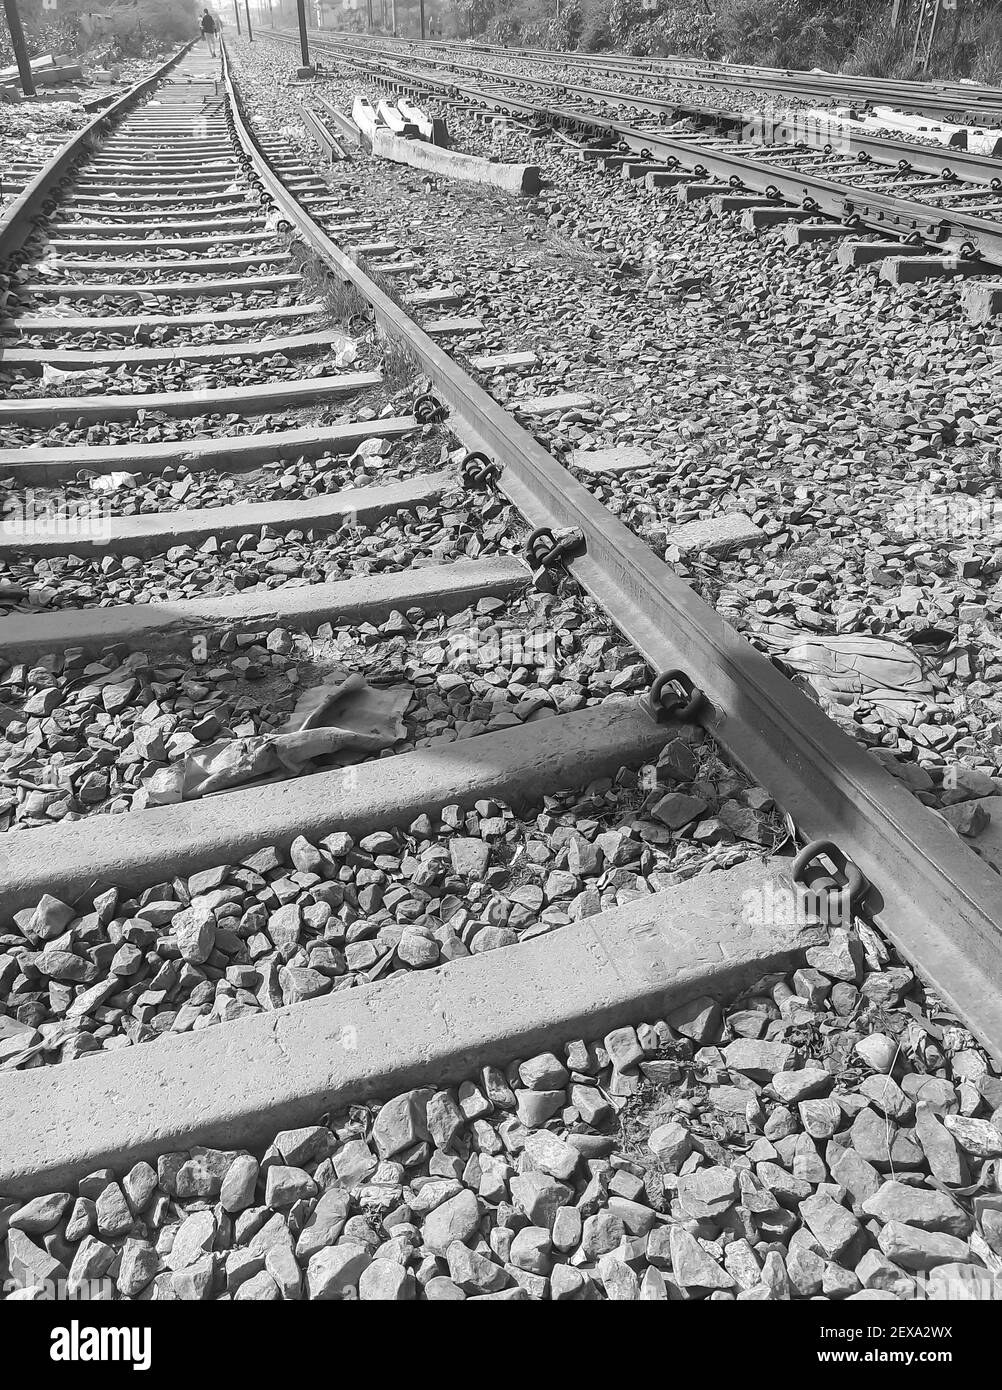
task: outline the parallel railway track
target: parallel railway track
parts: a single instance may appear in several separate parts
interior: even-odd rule
[[[826,841],[863,876],[852,907],[880,929],[997,1059],[1002,1052],[999,876],[708,606],[490,397],[476,377],[519,367],[518,359],[462,365],[439,344],[460,332],[448,290],[407,288],[415,265],[369,221],[247,121],[229,69],[191,56],[165,75],[152,105],[136,91],[62,154],[0,228],[9,289],[0,371],[11,374],[0,420],[15,444],[0,453],[17,504],[0,543],[0,675],[21,709],[4,708],[5,729],[22,738],[28,714],[45,718],[55,786],[40,785],[34,738],[8,779],[32,806],[1,849],[0,1123],[9,1137],[0,1158],[0,1217],[19,1222],[19,1200],[70,1188],[90,1171],[156,1162],[180,1201],[167,1153],[221,1145],[263,1147],[278,1129],[392,1090],[461,1081],[476,1063],[497,1064],[669,1013],[687,1038],[693,997],[732,995],[769,971],[788,972],[824,934],[785,918],[750,933],[739,905],[786,869],[738,864],[697,890],[690,844],[651,901],[597,896],[582,921],[530,890],[516,932],[489,915],[458,932],[406,929],[429,918],[431,897],[402,893],[391,854],[407,853],[414,884],[466,875],[470,906],[501,881],[477,846],[500,843],[527,807],[540,828],[565,815],[617,826],[637,810],[628,771],[726,757],[736,782],[788,816],[802,842]],[[421,738],[419,725],[371,761],[145,809],[92,815],[87,808],[113,796],[108,767],[167,768],[196,746],[250,739],[279,726],[261,700],[211,701],[199,668],[229,682],[233,652],[246,652],[239,676],[288,670],[293,633],[377,648],[400,679],[399,641],[445,644],[453,616],[529,634],[556,609],[568,625],[552,664],[579,659],[578,628],[611,654],[604,679],[570,705],[473,701]],[[96,482],[125,473],[157,480],[159,507],[79,514]],[[121,710],[171,691],[198,730],[158,753],[171,728],[115,723]],[[125,390],[38,395],[33,378],[44,370],[115,369]],[[267,1203],[280,1206],[277,1175],[317,1169],[316,1127],[273,1151]],[[219,1262],[206,1245],[174,1274],[175,1297],[206,1297],[219,1287]],[[218,374],[151,392],[143,371],[175,368]],[[648,870],[671,839],[628,829]],[[310,1265],[310,1294],[338,1297],[341,1274]],[[204,478],[222,474],[233,501],[195,506]],[[263,1253],[252,1274],[268,1298],[283,1278]],[[400,924],[380,915],[384,883],[411,914]],[[259,500],[279,477],[257,469],[285,458],[284,500]],[[69,589],[45,585],[65,562],[78,577]],[[367,911],[387,933],[351,931]],[[51,425],[72,425],[75,438],[49,443]],[[72,770],[82,731],[93,753]],[[212,1173],[191,1192],[220,1195]],[[205,987],[226,979],[209,1014]],[[308,422],[287,412],[323,404]],[[350,337],[357,360],[335,360]],[[272,376],[242,382],[261,363]]]
[[[653,169],[672,170],[723,185],[719,191],[783,201],[807,212],[914,241],[967,260],[983,259],[987,267],[1002,264],[1002,163],[992,158],[910,142],[861,135],[808,120],[794,127],[792,140],[780,118],[717,109],[689,101],[556,81],[471,65],[456,58],[436,59],[423,52],[406,55],[420,67],[400,66],[397,50],[357,39],[317,39],[317,47],[377,77],[383,75],[401,90],[469,100],[491,111],[506,112],[605,138],[611,150],[646,161]],[[685,119],[695,122],[701,133],[675,135],[662,127]],[[279,32],[276,37],[291,43],[293,36]]]
[[[352,35],[353,43],[377,50],[393,48],[400,53],[442,54],[449,62],[464,54],[479,53],[497,57],[522,58],[541,64],[609,74],[628,79],[655,79],[689,81],[725,92],[773,91],[785,98],[805,98],[854,105],[864,110],[881,102],[904,110],[993,126],[1002,124],[1002,90],[988,85],[963,82],[911,82],[837,74],[776,69],[749,65],[715,63],[690,57],[636,58],[605,54],[581,54],[467,42],[396,40],[381,36]],[[320,33],[315,36],[322,41],[330,36]]]

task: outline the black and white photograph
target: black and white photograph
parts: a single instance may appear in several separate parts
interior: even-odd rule
[[[258,1372],[291,1331],[287,1312],[194,1314],[182,1303],[666,1303],[671,1345],[736,1336],[793,1374],[888,1365],[973,1371],[1002,1288],[1002,0],[216,0],[4,0],[0,30],[0,1305],[26,1372],[189,1374],[195,1327],[200,1371]],[[362,1338],[386,1329],[356,1306],[335,1325]]]

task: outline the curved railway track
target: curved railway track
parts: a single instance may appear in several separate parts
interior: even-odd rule
[[[134,1179],[151,1160],[168,1195],[217,1198],[233,1159],[214,1169],[217,1147],[278,1145],[260,1171],[268,1207],[282,1207],[281,1184],[322,1162],[315,1117],[391,1091],[441,1085],[596,1035],[624,1073],[677,1034],[633,1028],[666,1015],[699,1042],[712,1002],[828,948],[817,923],[783,915],[751,930],[740,903],[767,883],[789,888],[789,860],[742,864],[689,883],[707,856],[636,819],[712,757],[749,808],[778,806],[812,852],[806,876],[820,894],[851,884],[853,910],[880,929],[995,1056],[1002,1052],[1000,877],[727,624],[581,485],[483,387],[491,373],[519,370],[518,354],[462,364],[441,345],[463,332],[448,291],[407,290],[414,263],[244,114],[227,65],[183,54],[68,145],[0,227],[6,284],[0,476],[13,478],[0,548],[0,640],[7,744],[19,746],[3,785],[9,824],[0,859],[0,1127],[0,1218],[11,1221],[20,1271],[34,1288],[74,1258],[62,1240],[25,1248],[21,1200],[66,1191],[105,1167]],[[407,674],[423,716],[349,767],[283,763],[243,789],[222,779],[191,800],[171,773],[193,750],[220,753],[283,731],[304,670],[337,680],[356,659],[386,700]],[[576,825],[618,827],[607,863],[660,866],[657,888],[617,899],[615,880],[575,915],[565,910],[551,873],[546,895],[508,876],[507,840],[566,826],[579,865],[588,853]],[[453,619],[519,645],[514,696],[473,698],[457,671],[491,672],[496,662],[475,655],[436,684]],[[175,1297],[208,1297],[220,1289],[223,1246],[202,1244],[174,1273]],[[533,679],[524,638],[560,624],[560,641],[545,657],[566,704]],[[586,636],[610,656],[593,688],[568,686]],[[267,1292],[291,1275],[262,1251],[240,1274]],[[402,1153],[429,1132],[405,1119],[402,1131],[376,1143],[381,1157]],[[256,698],[249,685],[292,672],[283,702]],[[345,1283],[322,1259],[308,1285],[336,1298]],[[462,931],[434,915],[465,884]],[[152,480],[157,505],[128,501],[137,477]],[[499,909],[490,894],[499,882],[528,890]],[[180,1150],[198,1170],[179,1193]],[[83,392],[71,374],[101,369]]]

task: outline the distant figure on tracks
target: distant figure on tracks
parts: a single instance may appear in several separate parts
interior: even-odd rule
[[[216,43],[217,31],[215,21],[207,8],[203,12],[200,23],[201,32],[209,49],[211,56],[216,57]]]

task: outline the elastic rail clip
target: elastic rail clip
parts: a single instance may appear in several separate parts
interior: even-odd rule
[[[525,556],[534,569],[541,570],[549,566],[557,559],[584,544],[583,532],[575,528],[570,528],[557,534],[547,527],[535,529],[528,537],[525,547]]]
[[[657,723],[662,724],[670,721],[693,722],[695,716],[707,702],[705,694],[699,689],[685,672],[679,669],[672,669],[657,676],[650,689],[646,701],[649,712]]]
[[[471,489],[485,490],[496,483],[501,473],[501,467],[480,451],[469,454],[462,464],[461,478],[464,488]]]
[[[420,395],[415,399],[412,412],[418,423],[423,425],[437,422],[443,420],[447,417],[448,411],[442,402],[429,391]]]
[[[850,925],[854,910],[871,885],[858,867],[832,840],[818,839],[806,844],[795,858],[791,867],[791,876],[798,893],[798,907],[830,928]],[[823,856],[834,868],[834,872],[821,862]]]

